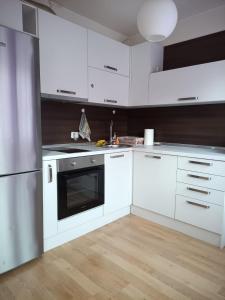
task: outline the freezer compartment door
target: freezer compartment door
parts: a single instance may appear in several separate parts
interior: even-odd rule
[[[0,26],[0,114],[0,175],[12,174],[41,169],[41,149],[40,126],[40,98],[39,75],[39,69],[38,40],[28,35],[6,28]]]
[[[39,256],[43,253],[43,232],[42,183],[41,171],[9,176],[0,177],[0,274],[8,271]]]

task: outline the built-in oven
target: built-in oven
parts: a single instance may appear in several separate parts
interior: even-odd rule
[[[60,220],[65,218],[87,210],[104,204],[104,155],[96,155],[92,156],[79,157],[75,158],[70,158],[58,160],[58,171],[57,175],[58,189],[58,219]]]

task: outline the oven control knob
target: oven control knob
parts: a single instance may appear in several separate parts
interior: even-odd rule
[[[91,163],[95,163],[96,161],[97,160],[93,159],[92,158]]]
[[[75,167],[77,163],[75,161],[71,163],[71,166]]]

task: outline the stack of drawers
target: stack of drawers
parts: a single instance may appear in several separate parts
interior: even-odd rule
[[[225,189],[225,162],[201,159],[184,157],[179,157],[178,160],[177,183],[175,219],[218,234],[222,234],[222,229],[224,209]]]

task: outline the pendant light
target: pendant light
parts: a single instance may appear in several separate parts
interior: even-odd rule
[[[138,28],[142,36],[147,40],[153,42],[157,42],[161,41],[165,39],[172,33],[176,26],[177,22],[177,9],[175,3],[171,0],[146,0],[143,4],[139,11],[137,18],[137,22]]]

